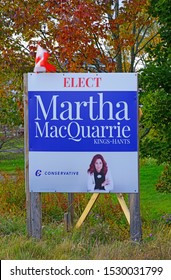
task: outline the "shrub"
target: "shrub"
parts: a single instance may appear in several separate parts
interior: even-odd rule
[[[21,215],[25,214],[26,204],[25,189],[24,176],[24,172],[20,170],[17,170],[15,175],[11,175],[6,173],[7,172],[1,173],[2,177],[0,181],[0,210],[1,214]]]
[[[158,164],[161,164],[165,162],[170,161],[171,147],[170,142],[168,143],[164,137],[163,135],[163,138],[159,138],[158,136],[154,134],[155,135],[148,135],[144,138],[140,140],[140,157],[143,158],[149,158],[149,157],[154,159],[157,160]]]
[[[64,216],[64,212],[67,212],[68,208],[67,202],[67,198],[66,194],[62,193],[42,193],[42,211],[43,221],[49,222],[54,220],[58,222],[62,221]]]
[[[169,193],[171,193],[171,166],[168,164],[166,164],[162,173],[156,185],[156,190],[160,192]]]

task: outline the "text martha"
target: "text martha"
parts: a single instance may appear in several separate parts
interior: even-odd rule
[[[95,95],[91,96],[85,101],[72,101],[62,100],[62,95],[53,95],[48,104],[43,99],[40,95],[34,95],[35,101],[35,114],[34,118],[35,132],[35,138],[66,138],[70,140],[78,142],[85,138],[122,139],[129,139],[131,135],[130,119],[129,104],[123,100],[118,101],[104,100],[104,93],[100,92]]]

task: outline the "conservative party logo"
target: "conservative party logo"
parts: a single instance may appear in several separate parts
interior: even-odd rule
[[[40,175],[41,177],[42,171],[41,170],[36,170],[35,175],[39,177]]]

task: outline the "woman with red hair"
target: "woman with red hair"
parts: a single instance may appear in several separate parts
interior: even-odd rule
[[[101,154],[96,154],[93,158],[90,164],[88,171],[88,190],[91,191],[109,191],[114,188],[113,187],[112,176],[111,176],[106,162]]]

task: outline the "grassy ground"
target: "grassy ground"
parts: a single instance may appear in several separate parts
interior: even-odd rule
[[[160,193],[155,190],[155,185],[164,166],[157,166],[155,162],[151,160],[142,162],[140,169],[140,185],[141,211],[143,238],[141,244],[133,244],[130,240],[129,226],[114,194],[101,195],[84,224],[78,229],[72,228],[68,233],[65,229],[63,220],[63,216],[67,209],[67,194],[43,194],[42,197],[43,226],[42,231],[42,239],[38,241],[27,237],[26,222],[26,209],[24,185],[24,153],[11,153],[7,156],[6,152],[0,152],[0,174],[1,174],[0,187],[0,259],[7,259],[74,259],[103,259],[171,259],[171,194]],[[89,196],[84,194],[74,195],[75,218],[74,225],[77,221],[88,202]],[[127,194],[124,199],[128,200]]]
[[[24,169],[24,155],[23,151],[24,141],[23,137],[16,139],[14,139],[4,144],[3,148],[0,151],[0,169],[1,173],[3,171],[14,173],[15,173],[16,169]]]
[[[140,188],[141,206],[141,210],[143,214],[143,216],[147,219],[154,220],[169,212],[169,210],[171,214],[171,194],[161,193],[157,192],[155,188],[155,185],[159,176],[160,176],[162,169],[163,171],[163,166],[155,166],[157,165],[151,166],[146,165],[140,168]]]
[[[1,157],[0,164],[0,171],[4,171],[12,173],[15,173],[16,169],[16,168],[18,169],[22,169],[23,171],[24,167],[24,157],[23,152],[17,153],[17,155],[15,151],[11,156],[11,153],[9,152],[7,152],[4,158],[1,155],[0,159]]]
[[[96,240],[92,235],[92,229],[85,226],[79,230],[73,230],[69,232],[65,232],[62,225],[49,224],[43,231],[43,238],[39,241],[29,238],[25,235],[24,228],[20,226],[24,223],[19,219],[19,221],[11,221],[11,223],[15,223],[16,231],[0,237],[0,249],[1,247],[0,255],[1,259],[12,259],[16,260],[29,259],[36,260],[34,259],[51,260],[74,260],[79,259],[84,260],[114,260],[112,259],[121,260],[128,260],[126,259],[135,260],[156,260],[166,260],[171,258],[171,232],[166,228],[160,227],[154,236],[145,239],[139,244],[132,244],[129,239],[121,240],[116,239],[114,234],[112,234],[107,229],[105,233],[103,229],[104,236],[102,241],[98,238],[99,232],[96,232]],[[93,231],[97,231],[95,227]]]

